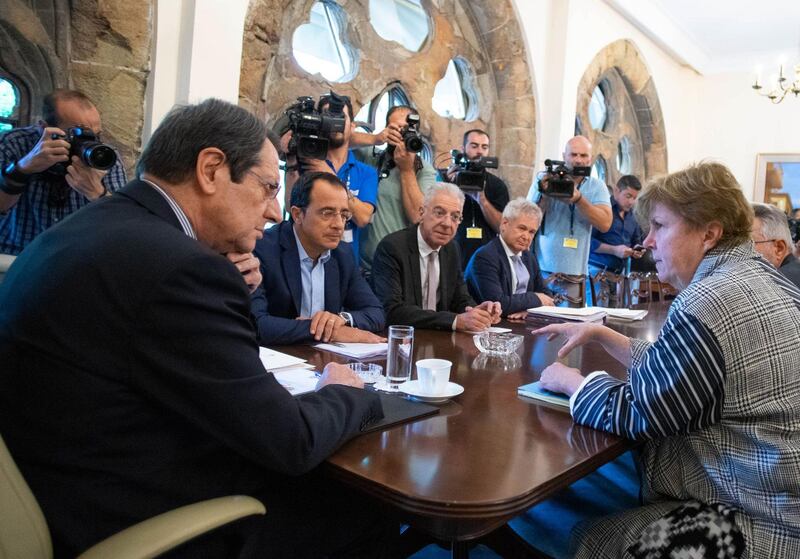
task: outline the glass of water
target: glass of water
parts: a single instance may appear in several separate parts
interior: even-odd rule
[[[399,386],[410,379],[412,370],[413,345],[414,335],[414,328],[410,326],[390,326],[388,336],[388,351],[386,371],[386,388],[390,391],[397,391]]]

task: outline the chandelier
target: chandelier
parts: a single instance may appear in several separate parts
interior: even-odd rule
[[[792,93],[797,98],[800,94],[800,63],[794,69],[794,77],[793,81],[789,82],[788,78],[784,76],[783,64],[780,68],[779,74],[774,84],[770,90],[761,93],[761,91],[765,87],[759,83],[759,77],[757,76],[755,82],[751,87],[760,95],[768,98],[772,103],[776,104],[781,103],[788,93]]]

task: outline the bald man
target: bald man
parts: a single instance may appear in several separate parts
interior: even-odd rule
[[[612,222],[612,213],[609,193],[604,183],[596,178],[573,176],[575,186],[572,198],[555,198],[543,195],[537,179],[529,190],[528,199],[538,204],[544,215],[535,243],[535,252],[544,278],[560,271],[564,279],[553,282],[550,286],[555,293],[561,293],[565,298],[563,303],[572,306],[581,306],[585,304],[583,295],[591,242],[592,226],[602,232],[608,231]],[[585,136],[575,136],[567,142],[562,157],[569,169],[580,166],[587,167],[592,165],[592,145]],[[539,177],[546,182],[546,177]]]

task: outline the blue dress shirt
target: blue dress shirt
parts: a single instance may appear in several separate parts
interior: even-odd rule
[[[298,237],[296,231],[293,230],[299,255],[302,290],[300,316],[307,318],[311,318],[316,312],[325,310],[325,269],[324,264],[330,259],[331,254],[329,249],[320,255],[316,262],[307,254]]]
[[[600,268],[604,268],[612,272],[618,273],[623,271],[624,261],[614,255],[596,252],[601,243],[612,245],[624,245],[632,247],[641,242],[643,237],[642,232],[634,216],[633,211],[625,212],[624,217],[620,217],[620,209],[616,201],[612,199],[612,225],[606,233],[602,233],[593,227],[591,242],[591,248],[589,263]]]

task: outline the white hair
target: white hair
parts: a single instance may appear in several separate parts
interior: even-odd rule
[[[789,251],[791,251],[793,244],[787,218],[784,212],[775,206],[759,203],[752,203],[755,216],[761,221],[761,234],[768,240],[784,240]]]
[[[424,198],[424,207],[428,209],[433,199],[437,194],[442,193],[447,194],[447,195],[458,199],[459,204],[463,206],[465,199],[464,193],[455,185],[451,183],[441,182],[437,182],[425,191]]]
[[[542,218],[542,212],[538,205],[537,205],[523,197],[519,197],[509,202],[506,206],[502,214],[502,217],[507,220],[511,221],[518,218],[522,214],[534,216],[540,225]]]

